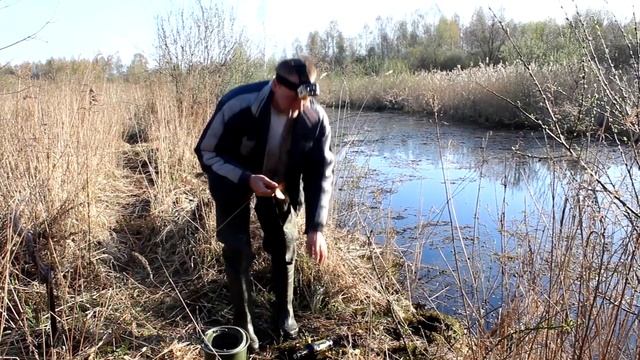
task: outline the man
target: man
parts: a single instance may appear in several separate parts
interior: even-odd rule
[[[252,322],[252,288],[249,271],[254,255],[251,248],[249,229],[250,213],[249,206],[252,194],[256,194],[255,210],[263,232],[263,248],[271,257],[272,266],[271,273],[275,302],[273,310],[276,328],[282,336],[289,339],[297,336],[298,326],[294,318],[292,303],[297,234],[296,215],[304,198],[306,223],[307,251],[320,265],[327,259],[327,245],[322,232],[327,220],[329,202],[332,189],[334,157],[330,149],[331,132],[327,115],[314,98],[319,93],[315,80],[317,71],[311,60],[287,59],[278,63],[274,80],[247,84],[234,89],[221,98],[195,149],[201,165],[208,177],[210,190],[216,206],[217,237],[223,244],[223,257],[234,313],[234,324],[245,329],[250,337],[250,351],[257,351],[259,345]]]

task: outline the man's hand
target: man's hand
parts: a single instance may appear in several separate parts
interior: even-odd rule
[[[307,235],[307,240],[306,244],[308,253],[310,257],[317,261],[321,265],[327,260],[328,254],[327,244],[325,240],[324,236],[322,232],[309,232]]]
[[[278,184],[267,177],[263,175],[252,175],[249,180],[249,184],[251,189],[257,195],[255,196],[260,196],[265,197],[272,196],[277,188],[278,188]]]

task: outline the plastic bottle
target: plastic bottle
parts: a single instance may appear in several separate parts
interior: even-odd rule
[[[333,345],[333,341],[330,339],[325,339],[306,344],[303,349],[300,350],[293,355],[293,359],[297,360],[306,358],[308,356],[317,354],[329,348]]]

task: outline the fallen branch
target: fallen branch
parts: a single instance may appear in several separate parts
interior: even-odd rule
[[[18,212],[14,210],[11,220],[11,227],[14,235],[24,239],[28,255],[37,269],[38,276],[38,280],[45,284],[47,292],[47,301],[49,309],[49,313],[52,343],[55,343],[58,333],[56,306],[53,281],[54,275],[54,271],[51,266],[42,261],[39,255],[38,246],[38,241],[41,235],[29,229],[24,229],[21,224]]]

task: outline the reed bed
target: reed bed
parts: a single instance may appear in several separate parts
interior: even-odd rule
[[[7,94],[0,97],[2,171],[0,183],[2,225],[1,244],[3,290],[0,297],[0,356],[20,358],[97,359],[145,358],[200,359],[201,332],[211,326],[230,323],[231,313],[225,286],[219,245],[215,240],[215,210],[192,149],[216,101],[203,106],[177,101],[171,85],[158,76],[136,84],[117,80],[99,81],[89,72],[81,75],[68,75],[52,81],[17,77],[6,83]],[[300,256],[296,306],[307,337],[297,343],[269,344],[269,333],[260,333],[269,347],[255,358],[271,358],[290,351],[308,339],[335,337],[340,345],[327,356],[335,358],[382,358],[394,353],[425,353],[432,348],[422,337],[410,335],[405,324],[416,314],[395,278],[399,269],[394,248],[382,249],[363,237],[336,229],[329,230],[333,258],[322,269]],[[259,329],[268,329],[270,294],[268,259],[257,245],[258,258],[254,268]],[[254,236],[259,244],[259,231],[254,223]]]
[[[550,121],[550,115],[543,102],[542,96],[532,81],[528,70],[521,64],[501,64],[448,71],[432,71],[416,73],[391,73],[375,76],[329,75],[323,79],[322,102],[336,106],[348,104],[354,112],[361,109],[377,111],[392,110],[431,117],[438,111],[442,121],[474,124],[490,128],[540,128],[539,124],[523,114],[514,104],[518,104],[524,110],[545,122]],[[585,69],[584,64],[573,63],[538,66],[531,64],[532,73],[539,79],[544,93],[553,103],[555,112],[560,118],[560,124],[566,132],[575,135],[582,135],[598,130],[594,121],[597,111],[601,111],[605,104],[597,103],[595,90],[598,80],[594,73]],[[633,87],[633,75],[621,81],[628,87]],[[585,107],[581,109],[579,104],[589,99]]]

